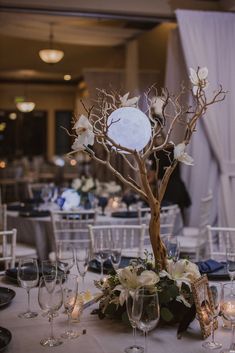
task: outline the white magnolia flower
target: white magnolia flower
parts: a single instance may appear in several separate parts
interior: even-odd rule
[[[127,93],[123,96],[119,96],[121,103],[121,107],[134,107],[136,108],[138,104],[139,97],[135,97],[128,99],[129,95],[129,92]]]
[[[189,77],[193,85],[193,92],[196,96],[199,88],[204,89],[208,86],[208,82],[207,78],[208,74],[208,70],[207,67],[202,67],[204,68],[199,68],[198,72],[191,68],[189,69],[190,71],[190,75]]]
[[[186,146],[184,142],[179,144],[174,147],[174,159],[175,159],[187,165],[193,165],[193,161],[194,162],[192,157],[188,155],[185,151]]]
[[[89,121],[87,117],[83,115],[81,115],[74,125],[73,129],[75,129],[77,136],[74,141],[72,148],[74,150],[84,150],[84,147],[89,145],[93,145],[94,143],[94,135],[92,126]]]
[[[162,115],[163,107],[163,106],[165,102],[163,99],[164,98],[158,97],[153,97],[151,100],[151,102],[150,107],[154,114],[155,113],[157,115]]]
[[[148,270],[146,270],[142,272],[139,277],[139,281],[142,286],[155,286],[155,284],[159,282],[160,278],[154,271]]]

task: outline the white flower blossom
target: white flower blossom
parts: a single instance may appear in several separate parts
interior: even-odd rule
[[[81,189],[82,192],[87,192],[95,187],[95,183],[93,179],[94,178],[89,177],[91,178],[88,178],[86,179],[84,184]]]
[[[74,125],[73,129],[75,129],[77,136],[74,141],[72,148],[74,150],[84,150],[85,146],[92,145],[94,144],[94,137],[93,128],[87,117],[83,115],[81,115]]]
[[[133,268],[132,266],[128,266],[124,268],[117,271],[120,284],[116,286],[114,290],[120,292],[119,297],[120,306],[121,305],[123,305],[126,299],[126,291],[129,290],[133,290],[133,294],[135,290],[136,289],[142,287],[153,287],[159,282],[160,278],[155,272],[150,270],[146,270],[142,271],[140,275],[137,274],[137,268]]]
[[[80,188],[82,184],[82,183],[81,179],[77,178],[73,180],[71,185],[73,189],[77,190],[80,189]]]
[[[185,151],[186,146],[184,142],[179,144],[174,147],[174,159],[175,159],[187,165],[193,165],[193,161],[194,162],[192,157],[188,155]]]
[[[121,103],[121,107],[132,107],[136,108],[138,104],[139,98],[140,97],[135,97],[128,99],[129,95],[129,92],[127,93],[123,96],[119,96]]]
[[[199,68],[198,72],[191,68],[189,69],[190,71],[190,76],[189,76],[191,83],[192,81],[193,86],[192,90],[194,95],[197,95],[198,89],[204,89],[208,86],[208,82],[207,78],[208,74],[208,70],[207,67],[202,67],[204,68]]]
[[[156,96],[151,99],[150,109],[154,112],[152,113],[155,113],[157,115],[162,115],[163,107],[163,106],[165,102],[162,97],[156,97]]]

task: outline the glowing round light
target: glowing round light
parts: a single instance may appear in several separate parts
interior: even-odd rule
[[[112,139],[118,144],[124,147],[134,150],[141,151],[148,143],[150,139],[151,135],[151,125],[149,120],[147,116],[143,112],[136,108],[130,107],[124,107],[116,110],[108,117],[108,122],[107,122],[110,126],[108,130],[108,136]],[[128,152],[122,151],[124,153]]]
[[[67,74],[65,75],[64,76],[64,80],[66,81],[70,81],[72,77],[70,76],[72,75]]]
[[[71,159],[70,161],[70,165],[73,166],[74,166],[78,163],[77,162],[75,159]]]
[[[17,109],[20,111],[25,113],[33,111],[35,107],[35,103],[33,102],[29,102],[25,101],[23,102],[17,102],[16,105]]]
[[[0,168],[3,169],[6,167],[6,162],[4,161],[0,161]]]
[[[39,55],[42,61],[49,64],[53,64],[57,63],[62,60],[64,56],[64,52],[60,50],[52,49],[43,49],[39,51]]]
[[[9,114],[9,119],[14,120],[17,118],[17,114],[14,112],[13,112]]]

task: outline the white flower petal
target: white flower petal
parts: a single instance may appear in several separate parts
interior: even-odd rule
[[[197,96],[198,92],[198,87],[196,84],[195,87],[194,85],[192,89],[194,96]]]
[[[174,147],[174,159],[175,159],[187,165],[193,165],[194,159],[190,156],[184,151],[186,146],[185,147],[185,143],[180,143]]]
[[[189,71],[190,69],[190,77],[189,75],[190,80],[193,84],[194,85],[198,85],[199,80],[196,72],[194,69],[190,68]]]
[[[153,110],[155,114],[160,115],[162,115],[163,106],[165,102],[161,97],[153,97],[151,101],[152,101],[150,106]]]
[[[121,96],[119,97],[121,102],[121,107],[137,107],[138,102],[139,98],[140,97],[135,97],[128,99],[129,93],[129,92],[127,93],[123,96]]]
[[[207,78],[208,74],[208,68],[206,67],[202,67],[204,68],[200,68],[198,72],[198,76],[200,80],[205,80]]]

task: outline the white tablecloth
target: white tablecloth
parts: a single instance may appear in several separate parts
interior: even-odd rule
[[[84,310],[81,322],[73,324],[73,328],[75,328],[81,332],[84,327],[87,331],[87,333],[74,340],[65,340],[62,345],[52,349],[43,347],[39,343],[41,339],[47,337],[49,333],[49,325],[47,319],[41,316],[40,310],[37,299],[38,288],[31,289],[31,298],[32,308],[40,313],[39,316],[33,319],[21,319],[16,316],[26,308],[27,298],[25,290],[7,282],[1,276],[0,281],[0,285],[14,289],[17,293],[10,305],[0,310],[0,326],[4,327],[10,330],[12,334],[12,340],[5,352],[8,353],[30,353],[51,352],[52,350],[59,353],[119,353],[124,352],[124,348],[133,343],[132,330],[123,323],[108,319],[101,320],[95,315],[91,315],[91,311],[98,305],[96,304]],[[177,340],[176,333],[177,327],[158,327],[149,334],[149,353],[205,353],[206,351],[202,347],[202,342],[198,321],[194,320],[187,332],[183,336],[181,340]],[[66,316],[61,308],[59,317],[54,319],[55,335],[60,335],[66,328]],[[221,321],[220,328],[216,332],[216,339],[222,343],[224,348],[229,346],[231,330],[221,328]],[[94,292],[98,290],[94,289],[93,280],[100,277],[96,274],[87,272],[85,284]],[[137,344],[144,345],[144,339],[141,333],[137,332]]]
[[[20,217],[18,212],[7,211],[7,225],[8,229],[17,228],[17,241],[32,245],[36,247],[38,252],[38,256],[40,260],[47,259],[49,254],[52,249],[53,240],[52,231],[52,227],[50,217],[39,217],[35,218],[27,217]],[[138,224],[138,218],[120,218],[112,217],[108,215],[104,216],[98,215],[96,224],[102,225],[109,224]]]

